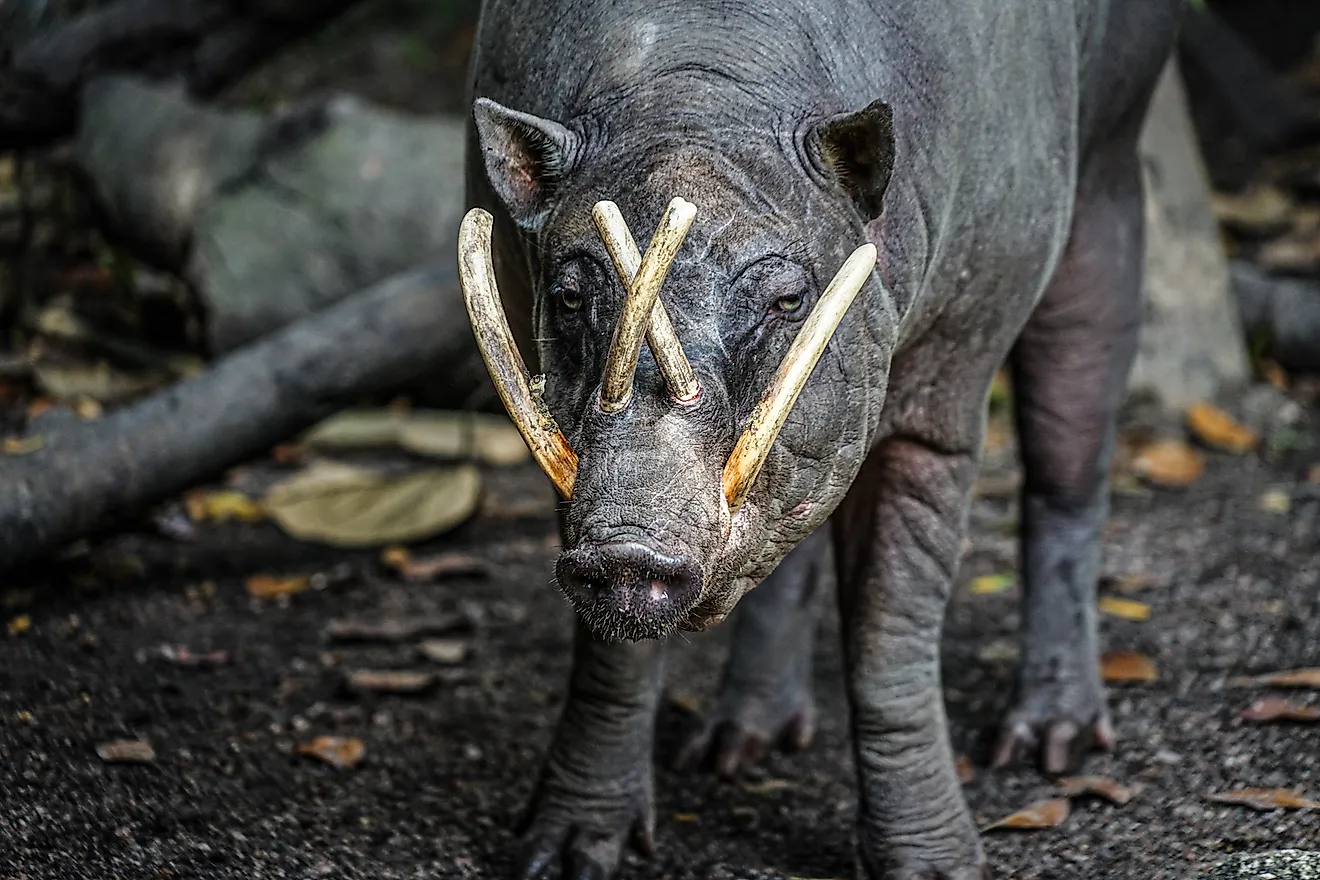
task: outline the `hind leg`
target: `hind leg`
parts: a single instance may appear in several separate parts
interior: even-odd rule
[[[1115,437],[1115,422],[1136,348],[1141,312],[1143,205],[1134,135],[1092,155],[1081,177],[1072,235],[1059,269],[1011,354],[1011,371],[1015,388],[1017,426],[1025,475],[1021,516],[1021,551],[1024,594],[1022,649],[1013,705],[1002,726],[993,762],[999,767],[1027,755],[1038,758],[1047,774],[1074,768],[1091,746],[1110,747],[1112,736],[1098,664],[1096,585],[1099,572],[1102,528],[1108,513],[1108,473]]]
[[[716,708],[683,748],[676,764],[685,769],[709,761],[720,775],[730,777],[753,767],[778,743],[797,750],[807,747],[815,729],[815,709],[811,690],[812,658],[828,567],[829,532],[823,527],[794,548],[767,580],[741,601],[736,613],[733,644]]]

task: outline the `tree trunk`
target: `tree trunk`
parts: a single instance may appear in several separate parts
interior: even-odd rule
[[[1227,267],[1212,209],[1205,168],[1199,152],[1176,64],[1170,61],[1157,85],[1140,142],[1146,193],[1146,300],[1140,347],[1129,385],[1130,392],[1152,392],[1166,407],[1179,408],[1214,395],[1222,385],[1244,382],[1248,376],[1245,342],[1230,289]]]

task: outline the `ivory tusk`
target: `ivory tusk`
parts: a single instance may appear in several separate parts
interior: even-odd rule
[[[492,216],[483,209],[473,208],[465,216],[460,227],[458,245],[460,283],[478,346],[497,390],[507,411],[538,463],[564,498],[571,499],[578,465],[577,456],[538,396],[533,393],[527,369],[508,325],[494,277],[491,246]]]
[[[836,274],[798,333],[774,378],[754,410],[725,466],[723,473],[723,489],[730,511],[735,511],[742,503],[759,473],[782,426],[843,317],[874,270],[877,254],[875,246],[869,243],[857,248]]]
[[[643,335],[647,338],[667,386],[674,397],[683,402],[694,400],[701,388],[683,351],[658,294],[674,258],[695,216],[695,205],[676,197],[669,205],[643,257],[640,253],[616,205],[609,201],[598,202],[593,211],[593,217],[626,292],[624,307],[612,339],[600,395],[602,409],[613,412],[621,410],[631,397],[633,380]]]

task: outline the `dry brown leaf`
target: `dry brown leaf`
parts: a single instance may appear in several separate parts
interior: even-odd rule
[[[472,459],[496,466],[514,465],[527,461],[531,454],[521,436],[508,418],[491,414],[468,412],[451,412],[393,407],[386,409],[364,409],[346,410],[317,425],[305,435],[302,442],[321,449],[353,449],[394,445],[418,454],[448,460]]]
[[[154,761],[156,756],[150,743],[144,740],[115,740],[96,746],[96,753],[105,763],[149,763]]]
[[[407,548],[393,545],[382,552],[381,559],[384,564],[394,569],[408,582],[425,583],[448,577],[484,577],[489,575],[489,567],[485,561],[475,556],[453,552],[418,558],[413,556]]]
[[[1320,707],[1299,704],[1280,697],[1271,696],[1258,700],[1239,713],[1239,718],[1245,721],[1261,723],[1283,720],[1288,721],[1309,722],[1320,721]]]
[[[255,523],[265,518],[265,512],[260,503],[241,492],[230,490],[208,491],[204,489],[186,493],[184,500],[190,519],[195,522],[223,522],[232,520],[247,523]]]
[[[358,765],[365,755],[365,745],[360,739],[349,737],[327,736],[323,735],[299,746],[298,754],[314,757],[339,769],[346,769]]]
[[[1158,677],[1157,667],[1151,659],[1139,653],[1130,651],[1110,651],[1102,655],[1101,660],[1102,677],[1107,682],[1115,683],[1124,682],[1152,682]]]
[[[970,758],[965,755],[961,754],[956,757],[955,768],[958,780],[961,785],[968,785],[976,779],[977,773],[975,768]]]
[[[1198,440],[1210,447],[1234,454],[1244,454],[1255,448],[1259,442],[1259,437],[1251,430],[1237,421],[1227,413],[1208,403],[1199,402],[1188,407],[1186,414],[1188,428]]]
[[[1056,784],[1061,796],[1070,798],[1088,795],[1100,796],[1119,806],[1124,806],[1143,790],[1140,784],[1125,785],[1105,776],[1082,776],[1059,779]]]
[[[352,691],[404,694],[416,694],[427,690],[435,684],[437,679],[433,673],[404,670],[363,670],[350,671],[345,678],[348,686]]]
[[[7,627],[9,635],[14,636],[24,634],[30,630],[32,624],[30,615],[26,614],[19,614],[10,620]]]
[[[1204,457],[1181,440],[1162,440],[1150,444],[1137,451],[1132,463],[1132,472],[1151,484],[1167,488],[1182,488],[1192,485],[1204,474]]]
[[[1282,391],[1288,391],[1289,377],[1286,371],[1278,362],[1271,360],[1264,360],[1260,365],[1260,372],[1265,381],[1274,387]]]
[[[36,419],[45,413],[59,408],[63,406],[62,402],[53,399],[48,397],[39,397],[30,403],[27,408],[26,415],[28,420]]]
[[[1320,802],[1307,799],[1298,791],[1286,789],[1242,789],[1208,795],[1207,800],[1217,803],[1244,806],[1260,811],[1269,811],[1281,809],[1320,809]]]
[[[1058,827],[1068,818],[1071,808],[1068,798],[1054,798],[1035,803],[1025,809],[1010,815],[985,827],[984,831],[1000,829],[1035,830]]]
[[[1130,599],[1105,596],[1099,600],[1098,607],[1101,612],[1122,619],[1134,621],[1145,621],[1149,619],[1151,614],[1151,607],[1145,603]]]
[[[326,627],[325,634],[330,640],[338,642],[371,642],[398,643],[424,636],[441,635],[472,628],[472,620],[468,616],[456,613],[425,617],[403,618],[387,618],[379,620],[346,619],[333,621]]]
[[[309,575],[286,576],[280,577],[265,575],[254,575],[247,578],[245,582],[246,589],[250,596],[261,599],[268,599],[300,593],[307,589],[311,579]]]
[[[1234,680],[1234,684],[1240,686],[1261,686],[1285,688],[1303,688],[1320,689],[1320,667],[1313,667],[1290,670]]]

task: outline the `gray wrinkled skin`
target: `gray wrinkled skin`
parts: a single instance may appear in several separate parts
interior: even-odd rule
[[[1180,0],[840,0],[742,4],[712,0],[492,0],[483,11],[473,64],[468,201],[494,213],[496,272],[521,350],[546,377],[545,400],[581,458],[574,498],[565,508],[558,582],[580,615],[573,685],[526,828],[518,877],[608,878],[630,834],[649,840],[652,736],[663,635],[715,624],[814,531],[834,544],[859,777],[859,864],[870,878],[978,878],[990,876],[957,783],[939,686],[938,637],[960,552],[992,373],[1011,355],[1025,468],[1023,543],[1025,602],[1022,666],[997,753],[1005,761],[1029,753],[1055,771],[1110,735],[1095,659],[1094,582],[1114,418],[1139,326],[1141,208],[1135,138],[1153,83],[1172,42]],[[737,771],[783,733],[809,735],[809,635],[817,570],[806,547],[775,574],[744,613],[719,710],[688,753]],[[642,249],[671,197],[690,199],[699,213],[661,294],[704,391],[691,407],[671,402],[645,348],[631,405],[610,415],[596,405],[605,356],[623,293],[589,215],[597,199],[617,201]],[[821,290],[852,249],[868,239],[878,247],[877,268],[815,370],[744,505],[733,515],[722,502],[720,471],[746,419]]]

